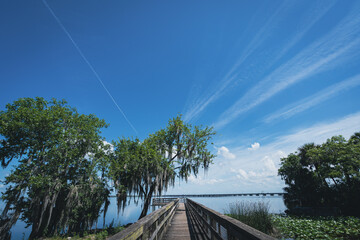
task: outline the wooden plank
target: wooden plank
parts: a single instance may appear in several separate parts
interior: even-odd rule
[[[188,224],[188,220],[186,214],[185,207],[184,203],[179,203],[179,205],[177,209],[169,227],[163,239],[176,240],[189,240],[191,239]]]

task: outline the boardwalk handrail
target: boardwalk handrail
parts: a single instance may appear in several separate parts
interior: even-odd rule
[[[161,204],[165,205],[169,203],[178,199],[179,198],[166,198],[154,197],[152,200],[152,204],[155,205],[163,205]]]
[[[111,237],[107,239],[112,240],[118,240],[122,239],[127,240],[148,239],[153,240],[153,239],[157,240],[162,238],[163,235],[166,231],[167,226],[169,225],[177,207],[180,199],[176,199],[176,200],[169,203],[163,207],[157,210],[142,218],[122,231],[116,234]]]
[[[186,199],[186,207],[191,217],[195,223],[192,223],[198,225],[202,231],[202,235],[210,239],[219,239],[234,240],[241,239],[271,240],[276,239],[251,227],[235,219],[222,214],[217,212],[198,203],[190,199]]]

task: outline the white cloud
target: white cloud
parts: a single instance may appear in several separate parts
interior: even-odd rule
[[[272,154],[272,156],[264,156],[257,166],[251,170],[245,171],[244,169],[240,168],[237,170],[232,170],[232,172],[236,172],[237,173],[236,177],[240,179],[246,180],[252,182],[258,182],[267,181],[269,177],[270,178],[277,177],[277,173],[278,169],[275,165],[274,161],[278,160],[280,156],[283,157],[283,153],[280,151],[276,152],[278,153]]]
[[[225,159],[235,159],[236,156],[232,153],[229,150],[229,149],[224,146],[221,147],[216,149],[219,151],[217,151],[217,155],[220,157],[223,157]]]
[[[276,176],[277,172],[277,168],[275,166],[274,162],[269,156],[265,156],[263,160],[264,167],[266,172],[270,174],[275,174]]]
[[[256,142],[253,144],[251,144],[251,148],[248,148],[248,150],[256,150],[260,148],[260,143]]]
[[[206,185],[210,184],[211,185],[217,183],[222,183],[223,181],[223,179],[218,179],[212,178],[210,179],[204,178],[200,176],[195,177],[194,175],[190,175],[188,179],[188,181],[192,183],[192,184],[199,185]]]
[[[113,152],[114,152],[114,146],[110,143],[105,140],[102,141],[105,146],[111,146],[109,147],[111,148],[104,153],[109,154]],[[89,159],[93,157],[95,156],[93,155],[95,154],[91,153],[88,152],[84,157],[85,159]],[[99,145],[99,149],[101,148]]]
[[[246,171],[242,169],[238,169],[238,174],[236,175],[238,178],[248,180],[248,175]]]
[[[114,150],[114,145],[110,143],[105,140],[103,140],[104,145],[109,146],[110,146],[110,150],[108,151],[113,152]]]
[[[335,121],[334,120],[317,124],[303,129],[295,129],[289,134],[275,138],[272,142],[263,145],[256,151],[249,151],[246,147],[233,148],[231,152],[236,157],[232,159],[225,158],[225,155],[220,155],[214,160],[214,164],[210,166],[207,175],[210,178],[197,177],[189,177],[189,184],[181,183],[181,191],[176,188],[169,191],[177,194],[188,193],[222,193],[245,192],[252,192],[271,191],[276,192],[281,191],[284,186],[284,182],[277,175],[277,171],[280,166],[280,159],[297,150],[297,148],[308,142],[323,143],[329,138],[336,135],[342,135],[347,139],[355,132],[360,131],[360,112],[344,117]]]

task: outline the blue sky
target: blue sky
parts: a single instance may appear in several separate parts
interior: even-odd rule
[[[81,113],[93,113],[110,124],[109,128],[102,131],[108,142],[123,136],[127,137],[136,136],[142,139],[157,130],[164,127],[169,119],[181,113],[186,121],[195,124],[214,126],[217,133],[212,151],[218,155],[208,172],[170,189],[167,193],[214,193],[272,191],[281,191],[283,183],[276,174],[280,159],[307,142],[321,143],[331,136],[341,134],[347,138],[360,129],[360,2],[348,0],[298,1],[151,1],[39,0],[35,1],[15,0],[1,0],[0,5],[0,73],[1,79],[0,109],[4,109],[5,105],[21,97],[37,97],[65,99]],[[2,179],[10,170],[0,170]]]

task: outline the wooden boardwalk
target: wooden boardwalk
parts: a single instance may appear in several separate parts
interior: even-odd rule
[[[209,208],[190,199],[176,199],[159,209],[149,214],[122,231],[108,238],[110,240],[123,240],[146,239],[195,240],[216,239],[228,240],[231,239],[241,240],[274,240],[276,239],[259,231],[235,219],[217,212]],[[160,200],[161,204],[167,200]]]
[[[179,205],[171,222],[171,224],[168,228],[166,234],[163,239],[176,240],[190,240],[191,238],[189,229],[189,225],[187,217],[184,203],[179,203]]]

